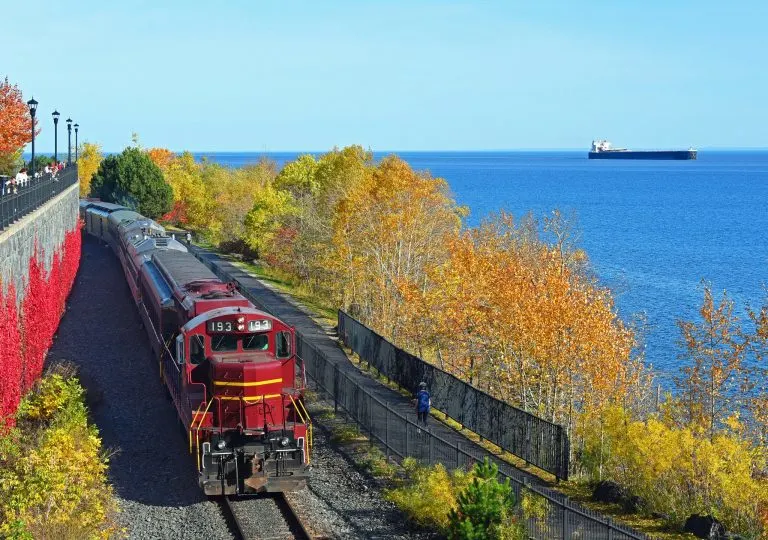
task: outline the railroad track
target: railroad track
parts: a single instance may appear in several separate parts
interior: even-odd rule
[[[321,540],[309,533],[295,509],[294,505],[281,492],[250,497],[223,497],[219,498],[222,510],[230,530],[237,540],[284,540],[288,539],[303,540]]]

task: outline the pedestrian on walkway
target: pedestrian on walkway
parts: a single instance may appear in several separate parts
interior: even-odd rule
[[[426,427],[431,405],[431,398],[429,393],[427,390],[427,386],[426,382],[421,382],[419,385],[419,390],[416,395],[416,405],[419,422],[423,423],[424,427]]]

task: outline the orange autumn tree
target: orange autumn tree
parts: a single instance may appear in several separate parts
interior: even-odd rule
[[[421,346],[430,349],[441,366],[496,396],[553,421],[572,427],[579,414],[611,400],[621,400],[628,387],[635,383],[633,360],[634,334],[617,317],[609,292],[596,286],[587,273],[582,254],[558,244],[551,245],[540,239],[537,223],[530,217],[516,224],[511,215],[503,213],[498,217],[455,237],[447,243],[448,259],[429,270],[427,279],[430,283],[419,300],[420,312],[410,320],[423,322],[416,333],[433,340]]]
[[[20,158],[24,145],[31,141],[31,119],[28,105],[24,100],[20,89],[15,85],[11,85],[7,77],[0,84],[0,169],[7,174],[13,174]],[[37,118],[34,125],[37,126]],[[36,129],[36,135],[40,130]]]
[[[165,173],[171,162],[175,159],[176,155],[174,152],[164,148],[153,148],[146,150],[146,152],[150,159]]]

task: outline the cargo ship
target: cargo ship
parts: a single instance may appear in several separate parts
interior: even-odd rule
[[[697,151],[692,148],[685,150],[643,150],[637,151],[624,148],[614,148],[610,142],[606,140],[593,140],[592,147],[588,155],[588,159],[624,159],[647,160],[693,160],[697,159]]]

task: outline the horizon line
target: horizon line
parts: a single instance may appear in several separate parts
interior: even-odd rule
[[[408,150],[376,150],[366,149],[378,154],[383,153],[490,153],[515,152],[588,152],[589,148],[577,147],[552,148],[522,148],[478,149],[430,149]],[[258,155],[282,153],[291,154],[322,154],[330,152],[333,148],[323,150],[190,150],[169,150],[177,154],[188,152],[195,154],[253,154]],[[768,151],[768,146],[714,146],[693,148],[698,151]],[[121,153],[124,149],[119,150],[101,150],[106,154]],[[40,155],[47,154],[53,155],[54,151],[36,151],[35,153]],[[637,150],[658,150],[658,148],[651,148],[637,147]],[[27,151],[22,154],[31,156],[31,152]],[[344,148],[344,146],[336,146],[335,148]],[[141,147],[147,149],[156,147]]]

